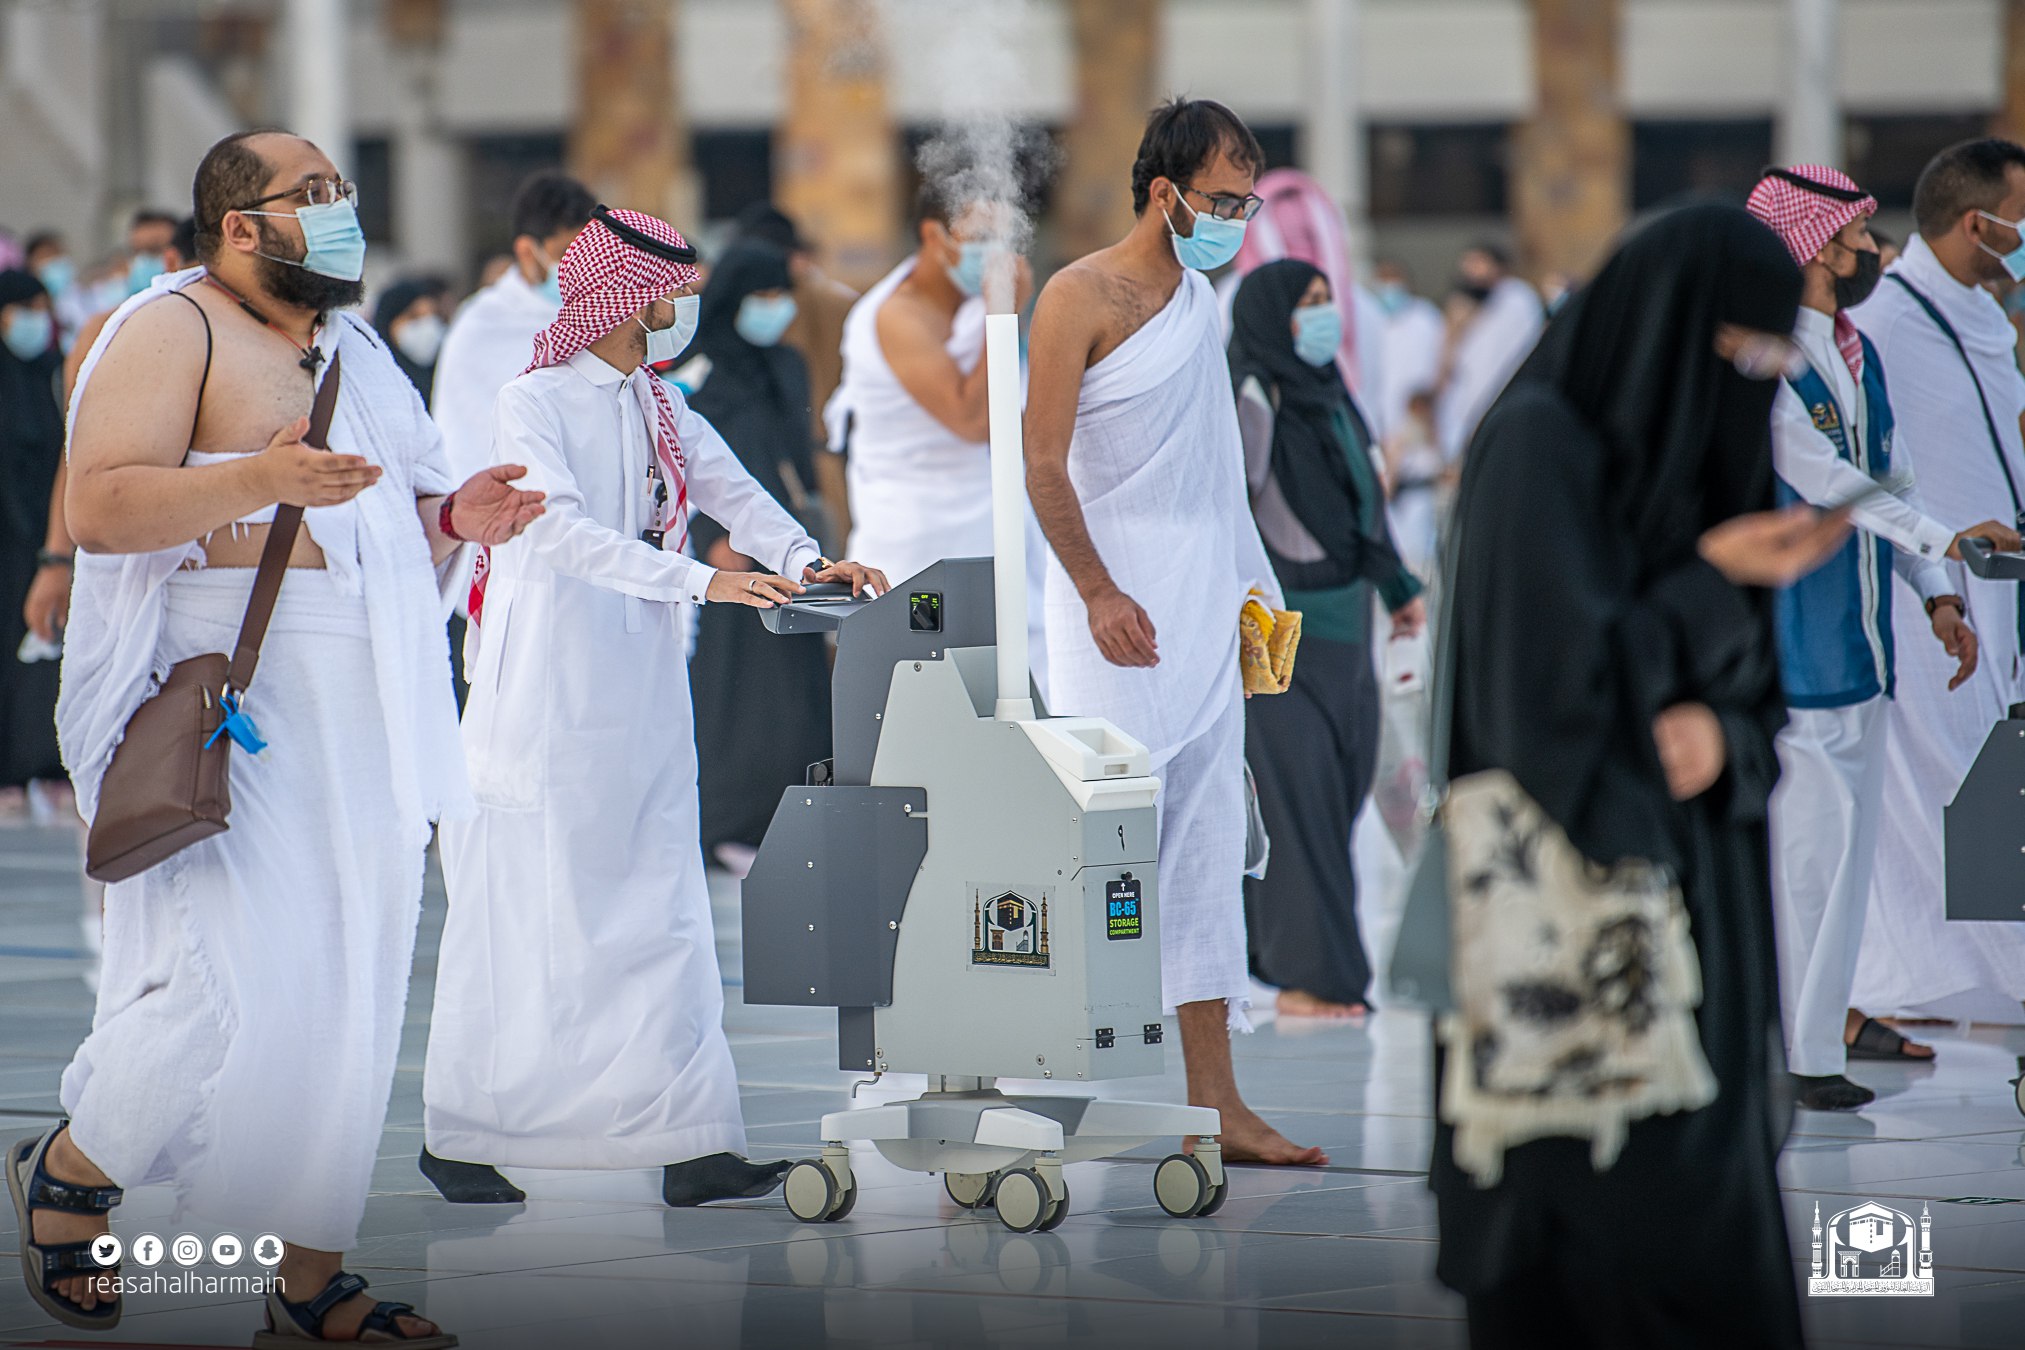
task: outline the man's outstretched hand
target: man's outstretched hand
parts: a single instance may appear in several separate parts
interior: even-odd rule
[[[450,520],[458,537],[477,544],[496,546],[517,536],[545,511],[545,493],[514,488],[513,482],[527,474],[524,465],[500,465],[481,470],[455,491]]]

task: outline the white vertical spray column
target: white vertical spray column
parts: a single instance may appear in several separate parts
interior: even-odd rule
[[[1003,721],[1031,721],[1037,717],[1030,690],[1022,400],[1020,369],[1018,314],[1007,312],[987,315],[985,348],[992,483],[997,673],[996,718]]]

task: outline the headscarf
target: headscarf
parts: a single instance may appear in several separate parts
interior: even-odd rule
[[[24,360],[0,342],[0,541],[28,556],[42,545],[51,490],[63,443],[62,416],[57,394],[57,377],[62,364],[61,350],[53,343],[40,355]],[[0,306],[24,304],[46,294],[44,284],[24,269],[0,270]],[[0,560],[0,576],[5,574],[12,560]],[[11,648],[0,653],[0,659],[13,660]]]
[[[1265,203],[1250,223],[1234,263],[1235,274],[1242,277],[1272,261],[1291,258],[1309,262],[1326,276],[1343,314],[1343,338],[1336,362],[1349,388],[1358,390],[1357,327],[1354,307],[1355,277],[1347,222],[1338,204],[1317,180],[1294,168],[1277,168],[1259,178],[1255,190]]]
[[[1853,220],[1876,214],[1879,204],[1848,176],[1828,166],[1804,164],[1785,169],[1769,168],[1746,200],[1750,213],[1777,233],[1798,265],[1804,267],[1836,235]],[[1833,319],[1836,343],[1854,378],[1862,379],[1862,348],[1856,325],[1840,308]]]
[[[776,245],[753,237],[736,241],[714,264],[702,301],[697,333],[687,352],[709,358],[709,373],[689,403],[710,421],[752,475],[783,506],[795,507],[780,468],[783,461],[790,462],[806,487],[812,483],[808,374],[802,355],[784,342],[762,348],[738,334],[735,321],[744,299],[757,292],[791,287],[788,254]]]
[[[1301,359],[1293,349],[1292,314],[1320,270],[1306,261],[1285,259],[1264,264],[1245,278],[1234,299],[1229,359],[1233,388],[1241,390],[1248,379],[1256,377],[1269,395],[1277,395],[1270,469],[1294,515],[1328,556],[1320,562],[1297,562],[1272,551],[1271,561],[1283,585],[1295,590],[1322,590],[1346,585],[1358,576],[1357,551],[1363,535],[1359,495],[1347,455],[1368,452],[1369,434],[1334,361],[1319,368]],[[1362,430],[1364,444],[1345,445],[1342,432],[1346,420],[1352,434]]]
[[[563,305],[555,320],[534,337],[531,361],[521,374],[563,363],[634,318],[646,305],[699,278],[695,265],[666,258],[625,239],[620,230],[633,231],[671,249],[689,250],[688,242],[670,224],[643,213],[600,206],[557,263]],[[687,543],[686,461],[677,430],[675,407],[663,381],[644,369],[632,383],[646,418],[656,428],[655,449],[671,499],[669,519],[674,537],[670,550],[679,551]],[[467,606],[473,621],[480,619],[489,558],[481,549]],[[616,221],[621,230],[612,229],[606,221]]]
[[[441,296],[447,289],[441,281],[424,277],[415,277],[396,282],[380,293],[373,311],[372,324],[399,366],[428,403],[433,381],[433,364],[426,366],[416,363],[404,353],[394,339],[392,329],[393,323],[418,300],[430,296]]]
[[[1728,323],[1782,335],[1792,332],[1801,293],[1801,275],[1777,235],[1734,206],[1703,202],[1671,210],[1632,234],[1589,284],[1572,294],[1510,386],[1552,385],[1608,445],[1613,454],[1609,495],[1620,525],[1640,542],[1640,566],[1650,574],[1674,566],[1692,553],[1703,530],[1727,518],[1771,507],[1770,413],[1779,382],[1746,379],[1712,349],[1717,326]]]

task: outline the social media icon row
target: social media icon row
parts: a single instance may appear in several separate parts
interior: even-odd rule
[[[207,1245],[195,1235],[183,1234],[166,1243],[156,1234],[145,1233],[134,1237],[130,1251],[133,1261],[142,1267],[153,1268],[167,1257],[183,1267],[194,1267],[206,1258]],[[283,1253],[282,1240],[274,1234],[262,1234],[247,1245],[233,1234],[219,1234],[208,1245],[208,1254],[213,1264],[224,1267],[233,1267],[249,1255],[256,1264],[271,1269],[280,1263]],[[108,1268],[119,1264],[126,1249],[117,1235],[105,1234],[95,1239],[91,1250],[94,1260],[102,1267]]]

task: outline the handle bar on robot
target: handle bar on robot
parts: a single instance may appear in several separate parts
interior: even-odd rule
[[[1980,536],[1963,536],[1959,545],[1962,559],[1972,574],[1984,579],[1998,581],[2025,581],[2025,554],[2001,554],[1996,552],[1992,541]]]

